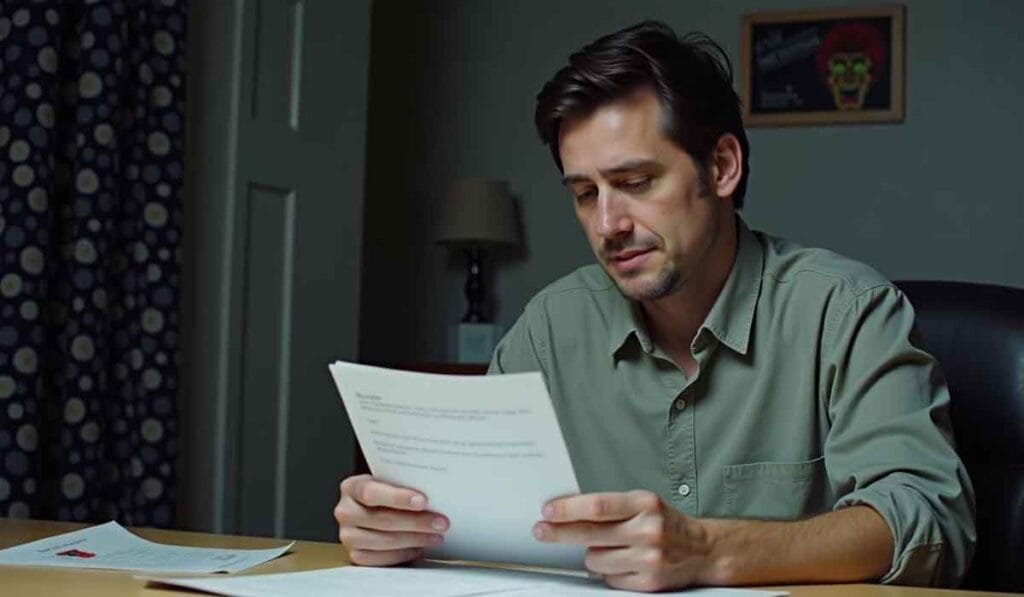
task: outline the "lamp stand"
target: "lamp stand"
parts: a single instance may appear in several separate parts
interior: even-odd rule
[[[459,363],[487,363],[491,358],[494,349],[500,339],[501,331],[497,324],[489,323],[484,314],[483,306],[485,293],[482,265],[484,249],[478,242],[465,247],[467,270],[467,277],[465,285],[465,294],[467,301],[467,310],[457,328],[458,345],[457,358]]]
[[[465,294],[467,301],[467,310],[461,321],[467,323],[477,323],[485,321],[482,311],[482,303],[484,295],[484,289],[481,271],[481,259],[482,249],[477,245],[471,245],[466,249],[467,261],[467,278],[465,286]]]

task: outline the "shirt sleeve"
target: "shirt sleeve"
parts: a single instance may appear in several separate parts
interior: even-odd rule
[[[976,540],[974,492],[964,466],[955,451],[949,411],[950,394],[935,359],[912,344],[914,310],[905,296],[891,284],[864,290],[839,310],[827,328],[823,342],[823,389],[832,426],[825,444],[826,468],[834,487],[842,488],[834,509],[866,504],[878,512],[888,525],[895,541],[890,570],[879,580],[884,583],[941,586],[957,586],[964,576],[972,558]]]

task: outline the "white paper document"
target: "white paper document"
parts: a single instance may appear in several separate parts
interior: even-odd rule
[[[294,543],[271,549],[222,549],[166,545],[145,540],[131,533],[114,521],[0,550],[0,565],[23,565],[107,569],[173,573],[199,573],[234,572],[246,569],[276,558],[288,551]]]
[[[458,566],[428,567],[412,568],[377,568],[350,566],[293,573],[224,577],[153,579],[145,580],[224,595],[242,597],[256,597],[270,595],[281,597],[308,597],[312,595],[358,595],[362,597],[391,597],[414,594],[419,597],[481,597],[491,595],[509,595],[515,597],[535,597],[548,596],[583,597],[605,595],[612,597],[636,596],[649,594],[611,589],[599,581],[586,578]],[[696,597],[768,597],[787,595],[783,591],[735,589],[701,588],[657,595],[684,595]]]
[[[329,366],[371,471],[376,477],[393,484],[415,488],[427,495],[429,509],[446,515],[451,523],[443,544],[427,549],[427,557],[517,563],[560,568],[583,568],[584,549],[579,546],[541,543],[532,536],[532,527],[541,517],[541,509],[546,500],[579,492],[579,486],[545,385],[539,372],[494,376],[458,376],[415,373],[337,362]]]

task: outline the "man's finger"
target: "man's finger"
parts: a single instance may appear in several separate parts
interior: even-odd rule
[[[449,529],[449,522],[446,517],[432,512],[412,512],[383,508],[364,508],[361,516],[348,519],[348,525],[391,532],[443,533]]]
[[[640,592],[650,592],[659,591],[666,588],[664,584],[654,577],[648,574],[630,573],[616,575],[608,575],[604,576],[604,580],[607,585],[616,589]]]
[[[349,550],[349,559],[354,564],[364,566],[391,566],[405,563],[420,558],[423,554],[422,549],[414,548],[388,551]]]
[[[605,576],[611,576],[627,574],[637,572],[639,568],[637,561],[635,548],[611,547],[593,547],[587,550],[585,561],[586,570]]]
[[[593,547],[610,547],[625,546],[631,544],[622,524],[589,522],[553,523],[543,521],[535,524],[533,531],[536,539],[545,542],[552,542],[581,545]]]
[[[400,531],[434,533],[443,533],[448,530],[450,524],[447,518],[442,515],[432,512],[412,512],[387,508],[367,508],[358,502],[350,496],[343,496],[334,510],[334,515],[340,527],[353,526],[385,531]]]
[[[376,480],[368,474],[346,478],[341,484],[341,494],[352,496],[355,500],[366,506],[375,507],[386,507],[410,511],[420,511],[425,509],[427,505],[427,499],[425,495],[412,489],[399,487]]]
[[[377,551],[390,551],[402,549],[426,547],[441,544],[444,538],[439,534],[407,532],[386,532],[356,527],[345,527],[339,530],[339,540],[351,549]]]
[[[659,508],[661,503],[657,495],[649,491],[640,490],[621,493],[592,493],[559,498],[547,502],[541,510],[545,521],[556,523],[583,521],[605,522],[625,520],[644,512],[648,512]]]

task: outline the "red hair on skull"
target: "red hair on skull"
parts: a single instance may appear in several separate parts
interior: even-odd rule
[[[836,53],[845,52],[864,52],[870,58],[872,74],[877,78],[884,72],[886,64],[886,55],[883,37],[875,27],[863,22],[852,22],[836,25],[827,32],[818,49],[817,58],[817,66],[820,75],[826,79],[829,75],[829,58]]]

